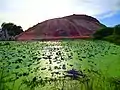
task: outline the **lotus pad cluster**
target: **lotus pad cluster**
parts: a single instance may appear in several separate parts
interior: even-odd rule
[[[26,42],[28,41],[22,42],[16,42],[12,41],[0,42],[0,90],[76,90],[74,89],[79,90],[79,88],[83,88],[80,90],[89,90],[93,88],[92,90],[95,88],[99,88],[98,84],[102,83],[98,80],[98,76],[102,80],[104,81],[103,77],[108,79],[110,78],[119,77],[120,75],[119,69],[120,69],[117,65],[120,65],[120,46],[115,45],[104,41],[80,40],[76,40],[70,41],[71,40],[66,40],[64,41],[44,41]],[[101,84],[102,86],[100,87],[105,87],[103,86],[105,85]],[[87,82],[91,83],[89,84],[85,83]],[[92,83],[96,83],[93,86]],[[95,80],[95,82],[91,82]]]

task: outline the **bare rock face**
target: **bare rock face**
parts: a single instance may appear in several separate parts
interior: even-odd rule
[[[90,16],[84,15],[76,15],[74,14],[72,15],[60,18],[58,18],[47,20],[43,22],[39,23],[36,25],[30,28],[16,37],[17,40],[51,40],[67,38],[90,38],[93,33],[97,30],[103,27],[103,25],[96,19]]]

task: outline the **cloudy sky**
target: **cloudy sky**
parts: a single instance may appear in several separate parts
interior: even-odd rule
[[[53,18],[60,17],[73,14],[85,14],[90,15],[97,18],[99,20],[104,24],[108,26],[112,26],[117,24],[119,23],[120,25],[120,0],[0,0],[0,25],[4,22],[11,22],[22,26],[24,30],[25,30],[30,27],[42,21]]]

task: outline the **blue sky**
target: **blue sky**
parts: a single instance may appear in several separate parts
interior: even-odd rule
[[[107,26],[111,27],[116,25],[119,24],[120,24],[120,9],[118,12],[117,10],[114,14],[107,17],[103,18],[98,17],[98,19],[99,21]]]
[[[36,24],[45,20],[58,17],[61,17],[74,14],[86,14],[97,18],[99,21],[108,26],[112,26],[118,24],[120,24],[120,0],[0,0],[0,25],[4,22],[11,22],[16,24],[22,26],[24,30],[29,29],[27,28],[31,27]]]

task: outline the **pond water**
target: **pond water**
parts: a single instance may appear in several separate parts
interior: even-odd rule
[[[120,86],[120,66],[119,68],[120,62],[120,46],[105,41],[95,40],[62,40],[58,41],[37,41],[31,42],[27,41],[23,42],[24,41],[19,42],[11,41],[1,41],[0,44],[0,90],[98,90],[119,90]]]

